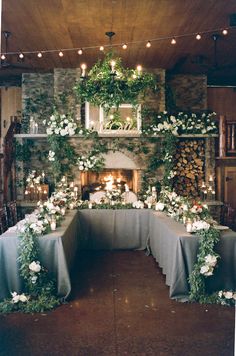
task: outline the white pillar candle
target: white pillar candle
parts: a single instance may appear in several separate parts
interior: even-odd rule
[[[148,209],[151,209],[152,208],[152,204],[150,203],[148,203]]]
[[[61,213],[64,217],[66,210],[65,208],[61,208]]]
[[[88,205],[88,208],[91,209],[92,209],[92,205],[91,201]]]
[[[50,224],[51,230],[54,231],[56,230],[56,222],[54,221],[53,220]]]
[[[74,203],[70,203],[69,205],[69,209],[72,210],[74,209]]]
[[[187,222],[186,227],[186,231],[190,233],[191,231],[192,233],[192,223],[191,222]]]

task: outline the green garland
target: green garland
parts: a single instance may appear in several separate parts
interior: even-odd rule
[[[24,288],[26,293],[22,295],[23,299],[13,303],[13,300],[6,299],[2,302],[0,302],[0,312],[5,313],[10,313],[16,311],[21,311],[27,313],[44,312],[53,309],[61,303],[58,297],[56,297],[56,290],[54,281],[49,278],[47,270],[41,266],[40,273],[34,273],[29,269],[29,265],[34,261],[39,261],[39,248],[37,239],[37,235],[28,229],[19,236],[20,241],[19,246],[19,256],[18,260],[20,264],[20,274],[24,281]]]
[[[153,75],[146,73],[139,73],[137,70],[125,69],[122,65],[120,58],[114,58],[113,52],[109,52],[105,57],[103,61],[99,60],[92,68],[89,73],[88,77],[80,80],[75,87],[79,99],[81,103],[88,102],[95,106],[100,106],[104,108],[107,113],[113,107],[117,108],[124,103],[130,103],[134,108],[139,102],[142,95],[144,97],[148,90],[152,90],[157,91],[157,84]],[[111,66],[111,61],[115,59],[115,66],[113,72]]]

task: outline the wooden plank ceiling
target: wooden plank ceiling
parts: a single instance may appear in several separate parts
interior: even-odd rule
[[[178,37],[175,45],[170,45],[170,39],[151,42],[151,48],[146,48],[145,40],[188,34],[229,27],[229,15],[236,12],[236,5],[235,0],[112,0],[3,0],[2,30],[9,30],[12,34],[9,39],[8,50],[13,52],[22,51],[37,51],[96,46],[109,44],[104,32],[111,30],[116,33],[112,43],[120,43],[140,41],[145,42],[129,45],[125,51],[120,46],[116,48],[117,54],[122,57],[125,65],[131,67],[141,64],[145,67],[160,67],[177,72],[208,73],[210,82],[228,82],[228,84],[236,84],[236,28],[231,27],[227,36],[221,35],[217,42],[217,67],[213,69],[214,63],[214,43],[212,36],[213,32],[202,35],[202,39],[197,41],[194,36]],[[17,66],[1,67],[0,72],[0,77],[19,74],[26,71],[25,67],[31,71],[40,70],[51,70],[55,67],[77,67],[84,61],[89,67],[104,55],[97,49],[86,49],[80,57],[76,51],[66,51],[61,59],[57,52],[51,53],[45,53],[41,59],[35,54],[27,54],[23,63],[19,63],[17,55],[9,55],[6,60]],[[2,52],[5,52],[5,43],[2,35]]]

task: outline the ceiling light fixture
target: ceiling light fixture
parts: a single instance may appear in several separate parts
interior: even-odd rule
[[[200,40],[201,39],[201,35],[199,34],[197,34],[196,37],[197,40]]]
[[[38,58],[42,58],[43,54],[42,56],[42,52],[39,52],[37,55]]]
[[[1,56],[2,61],[3,60],[7,59],[6,58],[6,57],[3,53]]]
[[[222,32],[223,35],[227,35],[228,34],[228,30],[227,29],[223,29]]]
[[[82,48],[80,48],[77,53],[80,55],[84,54],[83,53],[83,52]]]
[[[19,58],[22,59],[24,58],[24,54],[22,52],[19,54]]]
[[[65,56],[64,55],[62,51],[61,51],[57,54],[61,57]]]
[[[146,47],[149,48],[151,47],[151,42],[149,40],[146,44]]]
[[[125,42],[122,46],[123,49],[126,50],[128,46],[127,45]]]
[[[174,38],[172,38],[171,43],[173,45],[177,44],[176,43],[176,39]]]

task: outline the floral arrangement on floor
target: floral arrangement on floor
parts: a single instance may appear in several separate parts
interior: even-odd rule
[[[4,313],[8,313],[16,311],[21,311],[27,313],[42,312],[53,309],[61,303],[56,294],[56,286],[54,281],[50,276],[46,268],[41,263],[39,257],[39,249],[37,237],[56,229],[62,219],[66,209],[69,205],[71,201],[76,199],[72,195],[72,191],[63,185],[63,189],[59,188],[45,203],[39,202],[37,208],[33,213],[28,215],[15,226],[11,228],[17,232],[20,240],[19,247],[19,255],[18,259],[20,266],[20,274],[24,281],[24,287],[25,293],[18,293],[15,291],[11,291],[11,298],[0,302],[0,312]]]
[[[215,247],[219,240],[220,236],[220,231],[214,226],[218,223],[214,221],[209,213],[207,206],[198,201],[190,201],[186,198],[178,195],[173,191],[166,189],[162,189],[159,200],[156,205],[156,210],[163,211],[173,218],[186,224],[187,228],[189,223],[192,227],[188,232],[195,233],[199,236],[199,248],[197,257],[197,261],[189,278],[190,288],[190,301],[193,301],[203,303],[217,303],[225,305],[230,305],[235,303],[236,299],[236,292],[228,291],[221,291],[208,295],[206,288],[207,277],[212,276],[220,258],[220,257],[215,251]]]
[[[217,127],[215,119],[216,113],[189,113],[179,112],[177,115],[169,114],[166,111],[152,116],[151,122],[143,126],[143,134],[153,135],[154,136],[170,132],[175,136],[186,134],[213,134],[217,133]]]

